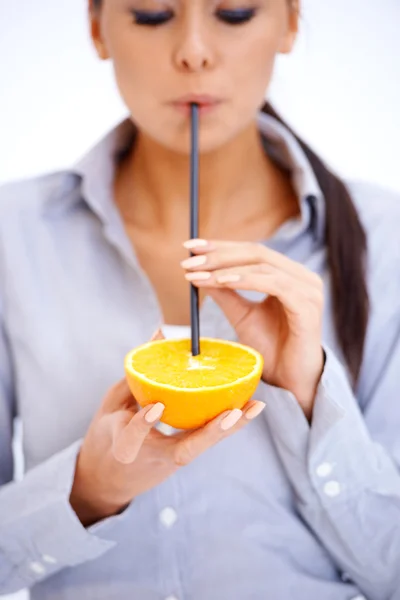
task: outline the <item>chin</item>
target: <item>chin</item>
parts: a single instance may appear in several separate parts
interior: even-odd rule
[[[222,131],[220,127],[210,128],[204,126],[200,128],[199,139],[199,152],[202,154],[212,153],[222,148],[238,135],[238,131],[230,131],[226,129]],[[190,155],[191,145],[190,133],[187,129],[179,133],[171,131],[171,135],[167,135],[167,131],[164,130],[164,136],[157,136],[157,140],[159,144],[172,151],[181,154],[186,155]]]

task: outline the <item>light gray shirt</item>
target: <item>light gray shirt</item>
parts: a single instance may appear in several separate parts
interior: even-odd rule
[[[259,126],[265,137],[267,152],[290,170],[301,208],[301,217],[285,223],[266,244],[322,275],[326,288],[323,340],[328,361],[318,390],[311,427],[291,393],[261,383],[256,396],[267,404],[262,416],[236,435],[219,444],[163,484],[136,499],[123,513],[84,529],[68,502],[77,453],[90,421],[109,387],[123,376],[123,358],[130,349],[148,340],[163,319],[154,292],[137,259],[113,200],[112,189],[116,152],[124,148],[133,131],[129,120],[114,130],[71,170],[6,185],[0,190],[0,497],[0,595],[29,586],[33,600],[357,600],[394,600],[400,598],[400,275],[400,199],[386,190],[360,183],[348,184],[369,237],[368,281],[372,307],[361,379],[355,396],[351,390],[333,327],[324,235],[325,204],[311,167],[293,136],[270,117],[259,116]],[[208,297],[201,312],[202,335],[235,340],[234,333],[218,307]],[[15,415],[22,420],[26,473],[23,481],[13,482],[12,429]]]

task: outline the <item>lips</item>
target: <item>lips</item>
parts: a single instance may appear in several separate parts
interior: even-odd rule
[[[192,104],[197,104],[199,108],[200,115],[204,115],[213,111],[224,101],[219,98],[210,95],[198,94],[189,94],[191,95],[184,96],[176,100],[171,103],[173,107],[182,112],[186,115],[190,114],[190,109]]]
[[[189,106],[194,103],[198,105],[200,108],[205,107],[210,107],[219,104],[223,101],[221,99],[214,97],[210,95],[191,94],[180,98],[173,102],[176,105],[185,106]]]

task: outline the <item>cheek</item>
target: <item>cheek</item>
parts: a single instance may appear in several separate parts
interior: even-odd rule
[[[235,56],[230,58],[232,66],[231,71],[234,81],[233,80],[234,89],[239,90],[246,90],[247,94],[241,94],[242,100],[251,103],[253,107],[258,105],[263,99],[271,81],[276,58],[279,50],[279,45],[280,41],[277,35],[267,35],[264,31],[263,33],[253,37],[250,44],[243,44],[240,49],[235,49]]]
[[[125,16],[113,15],[107,21],[103,31],[105,41],[113,66],[117,83],[121,93],[125,100],[129,99],[133,99],[133,95],[140,94],[142,91],[151,87],[152,75],[154,71],[154,54],[150,51],[147,37],[143,37],[134,32],[130,19]]]
[[[154,87],[158,79],[154,77],[154,73],[157,69],[154,59],[150,53],[143,52],[143,50],[131,34],[124,37],[121,35],[112,45],[110,50],[116,82],[123,100],[129,109],[134,113],[145,101],[148,105],[156,101],[158,95],[157,91]]]

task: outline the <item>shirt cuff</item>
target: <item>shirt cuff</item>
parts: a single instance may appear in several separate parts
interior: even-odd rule
[[[317,391],[310,425],[294,395],[285,390],[267,385],[265,392],[266,409],[265,413],[275,446],[300,503],[307,505],[323,504],[331,513],[333,505],[342,506],[350,499],[367,489],[373,492],[386,495],[399,495],[399,479],[396,467],[384,450],[371,439],[343,366],[329,348],[324,347],[326,358],[325,368]]]
[[[77,456],[82,442],[77,442],[27,473],[23,481],[7,484],[0,491],[0,593],[11,592],[22,587],[28,587],[64,568],[95,559],[114,547],[116,542],[113,538],[113,531],[115,523],[124,518],[123,514],[103,521],[88,529],[84,528],[70,504],[69,499],[74,477]]]

